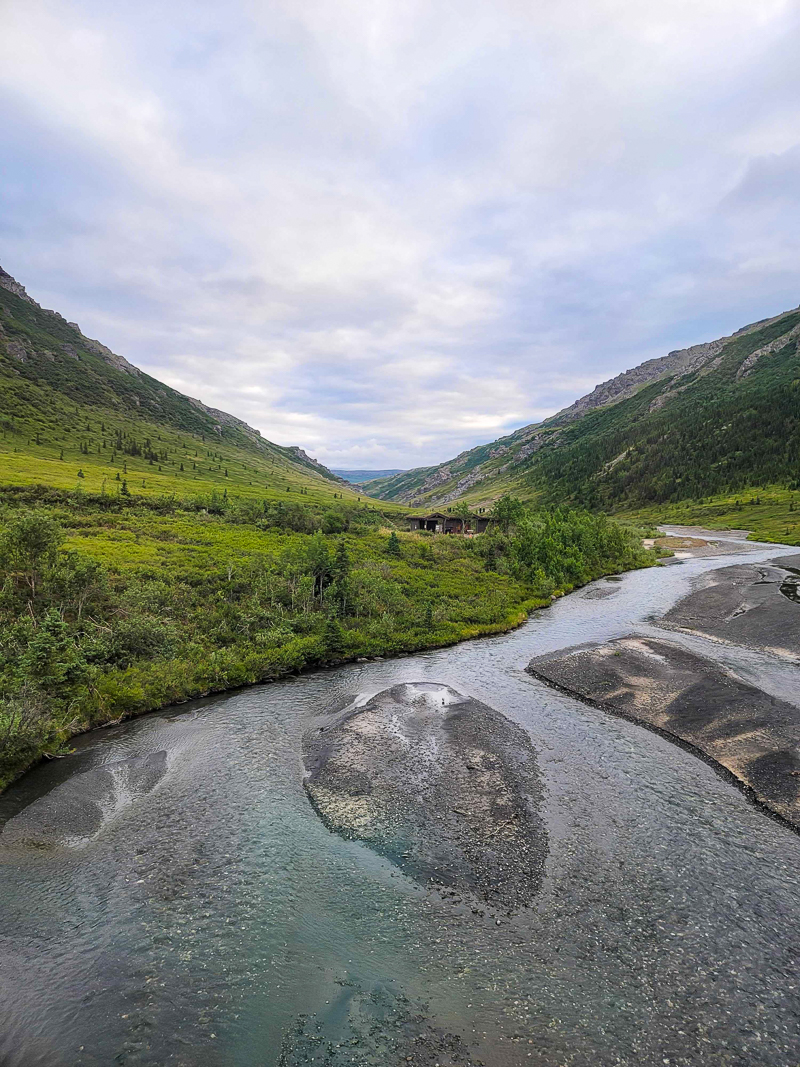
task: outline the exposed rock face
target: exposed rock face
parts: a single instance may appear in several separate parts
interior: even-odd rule
[[[509,912],[531,903],[541,884],[547,848],[546,830],[538,813],[541,791],[534,750],[527,734],[496,711],[441,684],[408,683],[381,692],[362,706],[345,709],[305,735],[306,790],[317,812],[332,831],[362,841],[424,883],[446,887],[454,894],[467,895]]]
[[[24,343],[20,340],[15,340],[7,341],[6,349],[7,353],[14,359],[20,362],[26,362],[29,357]]]
[[[0,838],[1,844],[45,848],[80,845],[95,836],[109,819],[133,802],[151,792],[166,774],[167,768],[166,752],[161,751],[109,764],[75,776],[34,802],[6,823]]]
[[[420,493],[424,493],[452,479],[453,473],[450,465],[443,465],[426,478],[419,490]]]
[[[600,645],[563,650],[530,661],[529,673],[593,704],[654,727],[694,747],[730,773],[762,803],[800,829],[800,715],[797,708],[743,682],[714,663],[666,641],[633,635]]]
[[[39,306],[27,293],[24,287],[18,282],[13,277],[0,267],[0,286],[17,296],[38,307]]]
[[[649,360],[634,368],[626,371],[599,385],[595,389],[555,416],[552,421],[565,421],[574,419],[593,409],[626,399],[650,382],[675,374],[687,374],[697,370],[716,357],[731,337],[725,337],[714,341],[693,346],[683,350],[676,350],[663,357]]]
[[[748,376],[751,372],[753,367],[758,360],[764,356],[770,354],[783,348],[790,342],[794,340],[799,343],[800,335],[800,323],[784,335],[775,339],[749,355],[742,363],[737,373],[737,380]]]
[[[348,484],[346,480],[337,475],[333,475],[331,471],[317,460],[306,453],[303,449],[298,446],[291,446],[287,449],[302,462],[307,465],[310,465],[318,470],[331,480],[335,480],[341,484]]]

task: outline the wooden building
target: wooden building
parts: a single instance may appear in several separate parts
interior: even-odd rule
[[[420,530],[438,533],[471,535],[478,533],[483,533],[494,520],[488,516],[475,514],[463,519],[459,516],[451,513],[439,512],[433,512],[428,514],[408,516],[411,531]]]

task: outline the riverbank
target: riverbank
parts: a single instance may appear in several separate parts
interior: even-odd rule
[[[642,550],[637,534],[599,516],[559,509],[519,515],[518,528],[473,539],[381,531],[383,516],[371,506],[317,510],[286,506],[235,504],[218,514],[177,511],[163,514],[148,507],[87,504],[77,499],[70,507],[6,510],[0,520],[0,789],[44,756],[60,756],[70,739],[87,730],[209,695],[274,680],[312,668],[432,649],[512,629],[554,598],[603,574],[655,564],[655,556]]]

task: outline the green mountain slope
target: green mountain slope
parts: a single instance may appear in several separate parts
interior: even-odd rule
[[[14,278],[0,270],[0,486],[41,484],[66,489],[121,492],[123,486],[139,495],[171,493],[184,498],[230,492],[240,496],[333,499],[334,495],[356,500],[353,489],[300,449],[274,445],[241,420],[184,395],[154,379],[96,341],[86,338],[76,324],[40,307]]]
[[[589,507],[626,510],[773,485],[800,487],[800,353],[800,308],[748,326],[728,337],[675,352],[617,376],[550,419],[464,453],[442,465],[410,471],[396,477],[364,483],[363,488],[373,496],[423,506],[443,506],[459,498],[483,506],[507,492],[548,501],[575,501]]]

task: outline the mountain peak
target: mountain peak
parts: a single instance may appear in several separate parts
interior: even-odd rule
[[[40,306],[29,295],[22,284],[9,274],[0,266],[0,286],[20,298],[38,307]]]

